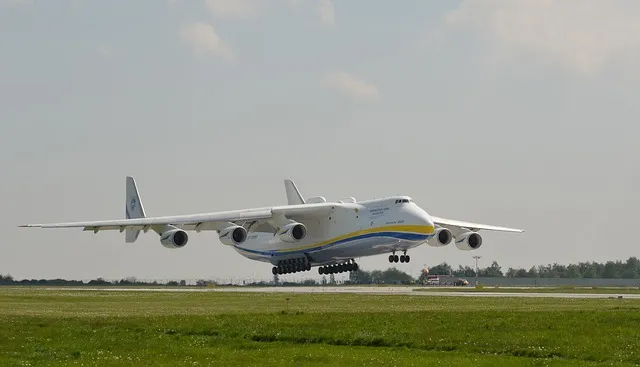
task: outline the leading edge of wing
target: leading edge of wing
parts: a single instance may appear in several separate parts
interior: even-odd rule
[[[440,225],[446,225],[459,227],[464,228],[480,230],[487,230],[507,232],[512,232],[521,233],[525,230],[520,229],[505,227],[482,224],[470,222],[461,221],[449,219],[432,216],[433,223]]]
[[[319,203],[317,204],[307,204],[272,207],[208,213],[185,215],[141,218],[78,222],[35,224],[31,224],[19,225],[19,227],[56,228],[89,227],[105,227],[116,228],[122,226],[145,226],[175,224],[175,225],[184,224],[245,221],[270,219],[275,215],[281,214],[285,216],[296,215],[323,215],[329,213],[332,209],[332,203]]]
[[[137,226],[198,223],[227,222],[247,220],[253,220],[268,219],[272,217],[271,208],[266,208],[262,209],[254,209],[235,211],[220,212],[186,215],[141,218],[97,221],[59,223],[33,224],[20,225],[19,227],[58,228],[87,227],[98,227]]]

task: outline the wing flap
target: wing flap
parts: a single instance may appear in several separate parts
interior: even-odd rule
[[[432,216],[434,223],[441,226],[450,227],[465,228],[471,230],[485,230],[507,232],[514,232],[521,233],[525,230],[506,227],[490,225],[463,221],[449,219]]]

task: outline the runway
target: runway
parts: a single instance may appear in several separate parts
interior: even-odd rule
[[[431,290],[423,291],[416,291],[414,287],[391,286],[387,287],[349,286],[281,287],[247,287],[239,286],[234,287],[190,288],[143,288],[131,287],[127,288],[113,287],[46,287],[42,289],[53,290],[67,290],[130,292],[242,292],[265,293],[341,293],[383,295],[396,295],[450,297],[495,297],[528,298],[566,298],[581,299],[596,298],[605,299],[609,298],[640,299],[640,294],[618,293],[568,293],[534,292],[523,291],[519,292],[486,292],[464,291],[435,291]]]

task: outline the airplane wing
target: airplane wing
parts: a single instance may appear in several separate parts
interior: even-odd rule
[[[496,231],[509,232],[516,232],[521,233],[525,230],[519,229],[490,225],[468,222],[455,220],[443,218],[432,216],[432,219],[436,225],[448,228],[450,230],[454,233],[466,232],[469,230],[473,231],[484,230]]]
[[[226,226],[231,222],[240,224],[253,221],[264,222],[277,216],[294,217],[313,217],[328,214],[332,209],[331,204],[307,204],[266,208],[262,208],[220,212],[186,215],[140,218],[97,221],[38,224],[30,224],[20,225],[20,227],[59,228],[69,228],[80,227],[87,231],[119,230],[121,233],[125,230],[142,230],[146,231],[150,229],[170,225],[186,230],[216,230]]]

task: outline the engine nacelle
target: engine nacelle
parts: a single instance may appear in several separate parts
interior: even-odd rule
[[[161,234],[160,243],[166,248],[174,249],[183,247],[187,244],[188,240],[188,235],[184,230],[180,229],[173,229],[164,232]]]
[[[435,234],[433,239],[426,242],[432,247],[443,247],[448,245],[453,239],[453,235],[449,229],[441,227],[436,229]]]
[[[467,232],[456,238],[456,247],[461,250],[467,251],[476,250],[481,247],[482,243],[482,239],[481,235],[476,232]]]
[[[219,239],[224,245],[231,246],[237,245],[243,243],[247,238],[247,232],[245,228],[241,226],[230,226],[223,229],[219,231]]]
[[[301,240],[305,238],[307,233],[306,227],[300,223],[294,222],[286,225],[280,228],[278,235],[282,241],[290,243],[296,242]]]

